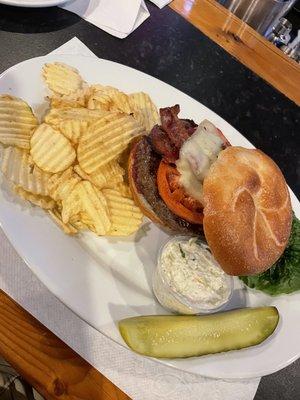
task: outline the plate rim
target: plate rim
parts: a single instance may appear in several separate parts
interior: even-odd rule
[[[22,65],[38,59],[40,60],[52,58],[69,58],[91,59],[98,62],[104,61],[122,66],[144,75],[180,92],[180,93],[196,102],[222,120],[236,131],[243,139],[247,141],[249,146],[254,147],[251,142],[236,129],[236,128],[215,112],[197,100],[173,86],[151,75],[132,67],[113,61],[95,56],[91,56],[71,54],[51,54],[31,58],[20,62],[12,66],[0,74],[0,80],[4,78],[5,75]],[[198,375],[208,378],[235,381],[258,378],[274,373],[290,365],[300,357],[300,353],[281,364],[276,368],[271,369],[263,373],[263,375],[250,373],[235,377],[220,377],[195,371],[188,371],[170,363],[168,359],[164,359],[162,360],[140,355],[140,357],[144,357],[153,362],[167,366],[186,373]],[[63,300],[61,296],[57,294],[57,290],[53,290],[53,286],[48,281],[46,286],[45,281],[40,278],[41,276],[35,270],[35,266],[31,267],[29,262],[20,250],[14,243],[14,239],[4,230],[2,222],[0,220],[0,227],[11,244],[30,270],[55,297],[81,319],[112,341],[132,353],[132,350],[125,344],[119,342],[97,328],[83,317],[80,313],[76,311]],[[290,192],[295,198],[299,203],[299,201],[293,191],[289,188]]]
[[[62,4],[67,2],[69,0],[43,0],[45,1],[37,0],[31,0],[32,2],[30,3],[22,2],[22,0],[0,0],[0,4],[8,5],[23,8],[43,8],[55,6]]]

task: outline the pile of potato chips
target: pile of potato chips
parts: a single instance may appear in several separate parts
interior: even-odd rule
[[[82,230],[90,230],[98,235],[125,236],[132,234],[138,229],[142,221],[142,214],[133,201],[126,177],[126,157],[130,143],[138,136],[149,132],[153,126],[159,122],[159,114],[150,97],[144,93],[126,94],[113,87],[98,85],[88,85],[81,77],[76,69],[61,63],[45,64],[42,74],[50,92],[49,98],[50,108],[40,125],[27,102],[9,95],[0,95],[0,144],[4,145],[1,170],[19,196],[46,210],[55,222],[68,234],[75,234]]]

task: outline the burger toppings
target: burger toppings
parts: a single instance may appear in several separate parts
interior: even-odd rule
[[[148,136],[143,137],[132,152],[132,169],[133,181],[149,217],[154,218],[153,212],[158,220],[173,230],[182,233],[202,232],[203,214],[202,197],[202,183],[211,165],[216,159],[220,151],[229,144],[226,139],[218,129],[208,121],[203,121],[199,126],[192,120],[179,118],[180,106],[175,106],[160,109],[161,125],[155,125]]]
[[[170,140],[175,147],[179,150],[183,144],[194,132],[197,126],[193,121],[189,120],[184,120],[177,117],[180,111],[179,104],[174,106],[160,109],[161,124],[162,128],[167,134]]]
[[[164,159],[168,162],[172,162],[170,163],[176,162],[179,156],[179,151],[172,142],[171,142],[169,137],[165,131],[158,125],[154,126],[148,138],[151,145],[155,152],[164,157]]]
[[[210,167],[215,160],[222,149],[230,144],[223,135],[213,124],[206,120],[202,122],[199,126],[192,120],[186,119],[180,119],[178,116],[180,109],[179,105],[160,109],[161,125],[155,125],[147,138],[153,150],[163,158],[158,169],[157,178],[157,182],[159,193],[161,197],[172,212],[182,218],[194,224],[202,224],[203,220],[203,191],[202,184],[204,179],[208,172]]]
[[[159,193],[161,197],[172,212],[191,223],[198,224],[202,224],[203,220],[203,209],[202,204],[192,197],[188,195],[180,183],[180,174],[174,166],[161,161],[157,173],[157,182]]]
[[[180,110],[179,104],[174,106],[160,109],[161,126],[156,125],[149,134],[148,138],[154,151],[163,157],[166,162],[175,163],[179,156],[180,149],[185,141],[193,134],[197,127],[193,120],[181,119],[177,116]]]
[[[203,203],[203,192],[202,183],[208,172],[212,163],[216,160],[218,155],[224,146],[224,139],[219,135],[218,130],[213,124],[206,120],[204,120],[198,127],[191,137],[187,139],[181,147],[179,159],[176,162],[177,170],[179,171],[180,175],[179,183],[184,187],[185,191],[195,199]]]
[[[132,152],[132,160],[131,173],[137,191],[139,195],[142,195],[144,205],[154,212],[163,224],[171,230],[184,234],[188,234],[192,232],[202,234],[202,226],[192,224],[179,216],[172,211],[161,197],[158,190],[157,179],[157,173],[162,158],[154,152],[146,137],[143,137],[135,146]]]

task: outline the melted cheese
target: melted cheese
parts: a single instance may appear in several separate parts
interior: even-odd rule
[[[203,199],[203,190],[202,185],[204,179],[207,175],[211,165],[216,160],[218,155],[222,149],[223,142],[221,138],[219,137],[217,129],[213,124],[206,120],[204,120],[193,134],[183,145],[180,151],[180,156],[176,163],[177,168],[181,175],[180,178],[180,182],[188,194],[201,202]]]

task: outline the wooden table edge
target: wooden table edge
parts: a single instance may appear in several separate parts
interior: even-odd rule
[[[169,6],[201,31],[212,40],[250,69],[297,104],[300,105],[300,65],[267,40],[253,29],[234,15],[221,5],[214,0],[173,0]]]
[[[45,327],[0,289],[0,355],[43,396],[48,400],[68,399],[93,400],[130,400],[130,398],[62,341]]]

